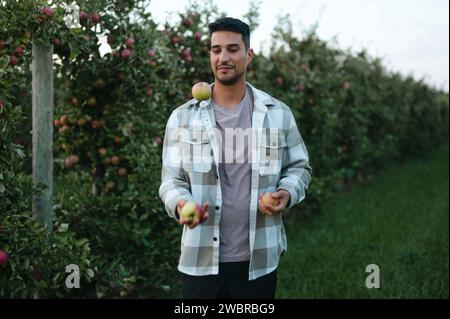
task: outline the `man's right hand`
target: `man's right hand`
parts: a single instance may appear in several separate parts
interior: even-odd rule
[[[182,199],[177,202],[177,211],[180,218],[178,222],[182,225],[186,225],[191,229],[204,222],[208,217],[208,203],[203,204],[203,213],[201,216],[197,216],[197,213],[195,217],[195,218],[188,220],[184,219],[181,215],[181,211],[183,207],[186,203],[186,201]]]

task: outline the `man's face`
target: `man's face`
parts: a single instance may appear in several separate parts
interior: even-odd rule
[[[232,85],[236,83],[244,77],[247,66],[251,61],[253,57],[253,53],[252,49],[246,49],[243,40],[242,35],[239,33],[227,31],[216,31],[211,36],[211,48],[210,57],[211,67],[216,79],[224,85]]]

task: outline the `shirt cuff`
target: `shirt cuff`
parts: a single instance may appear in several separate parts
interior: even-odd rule
[[[282,190],[284,190],[288,192],[290,196],[290,199],[287,205],[286,204],[286,208],[290,208],[294,206],[296,203],[296,201],[294,199],[295,194],[290,188],[283,185],[284,186],[279,186],[277,189],[277,191]]]

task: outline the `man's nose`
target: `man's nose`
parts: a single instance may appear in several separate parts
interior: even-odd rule
[[[228,53],[223,50],[220,54],[219,57],[219,64],[221,64],[225,62],[229,61],[229,57]]]

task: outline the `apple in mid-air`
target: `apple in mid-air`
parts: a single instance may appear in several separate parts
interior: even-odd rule
[[[192,88],[192,94],[193,98],[199,101],[208,100],[211,96],[211,88],[209,84],[205,82],[197,82]]]

